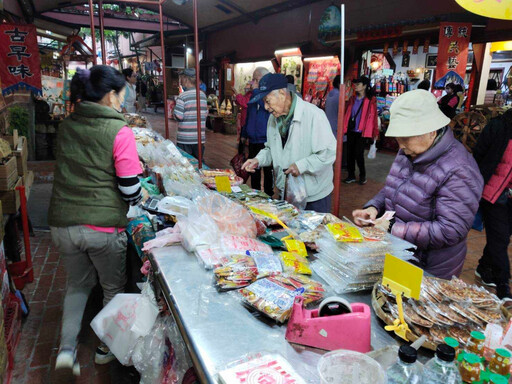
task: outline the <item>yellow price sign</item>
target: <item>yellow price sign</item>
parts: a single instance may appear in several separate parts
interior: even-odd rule
[[[470,12],[483,16],[491,18],[508,20],[512,20],[512,2],[508,0],[507,1],[487,0],[455,0],[459,5]]]
[[[285,240],[283,239],[287,249],[290,252],[299,254],[300,256],[307,257],[308,255],[305,245],[302,241],[298,240],[289,239]]]
[[[229,177],[227,176],[216,176],[215,179],[216,188],[218,192],[231,193],[232,193],[232,191]]]
[[[411,297],[419,300],[423,275],[423,270],[388,253],[385,258],[382,285],[387,286],[396,297],[396,300],[399,314],[399,318],[394,320],[394,324],[384,327],[388,331],[393,331],[399,336],[408,341],[407,336],[408,326],[404,319],[402,300],[402,296]]]

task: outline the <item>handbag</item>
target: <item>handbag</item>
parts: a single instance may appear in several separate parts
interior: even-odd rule
[[[234,170],[235,174],[243,179],[244,183],[248,180],[249,176],[248,172],[242,169],[243,164],[244,164],[247,159],[247,157],[245,154],[245,146],[240,139],[238,150],[238,153],[231,159],[230,163]]]

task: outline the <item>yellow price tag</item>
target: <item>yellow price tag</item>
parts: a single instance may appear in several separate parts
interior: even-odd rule
[[[307,257],[308,255],[305,245],[302,241],[289,239],[290,240],[284,240],[284,242],[288,251],[290,252],[299,254],[300,256]]]
[[[232,193],[232,191],[229,177],[227,176],[216,176],[215,179],[216,188],[218,192],[229,193],[227,194]]]
[[[396,300],[399,314],[399,318],[394,320],[394,324],[384,327],[388,331],[393,331],[399,336],[408,341],[407,337],[407,333],[409,329],[408,325],[405,321],[403,311],[402,296],[419,299],[423,275],[423,270],[388,253],[385,258],[382,285],[387,286],[396,297]]]
[[[383,279],[382,284],[389,287],[390,289],[395,295],[402,294],[407,297],[410,297],[419,300],[423,274],[423,270],[420,268],[408,262],[402,260],[390,254],[386,254],[384,265]]]

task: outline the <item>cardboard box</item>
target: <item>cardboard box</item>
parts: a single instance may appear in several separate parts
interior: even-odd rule
[[[17,165],[17,172],[19,176],[23,176],[27,173],[28,169],[27,160],[28,162],[28,141],[25,136],[20,136],[18,140],[17,148],[16,146],[14,153],[16,157]]]
[[[11,136],[7,135],[3,136],[0,137],[5,140],[10,144],[11,149],[15,149],[15,145],[17,145],[19,140],[18,132],[15,128],[15,130],[13,130],[13,135]]]
[[[8,191],[0,191],[0,200],[2,203],[3,214],[13,214],[17,213],[20,207],[20,199],[19,192],[14,189]],[[15,188],[22,185],[23,179],[20,177],[16,183]]]
[[[34,172],[32,171],[28,171],[23,177],[23,185],[25,186],[25,190],[26,200],[28,201],[30,194],[31,188],[34,182],[34,177],[35,179]]]
[[[8,178],[0,178],[0,191],[7,191],[13,189],[16,183],[18,178],[18,174],[17,172],[13,172]]]

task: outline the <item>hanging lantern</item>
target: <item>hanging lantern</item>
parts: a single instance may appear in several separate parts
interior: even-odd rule
[[[424,43],[423,49],[423,53],[427,53],[429,52],[430,40],[431,39],[426,39]]]
[[[414,42],[413,47],[412,54],[416,54],[418,53],[419,43],[419,39],[416,39]]]
[[[404,53],[408,51],[408,42],[406,39],[403,43],[403,51]]]
[[[388,54],[389,48],[389,44],[387,41],[384,45],[383,52],[383,54]]]
[[[398,48],[399,44],[398,41],[395,41],[393,44],[393,48],[392,52],[393,56],[396,56],[398,53]]]

